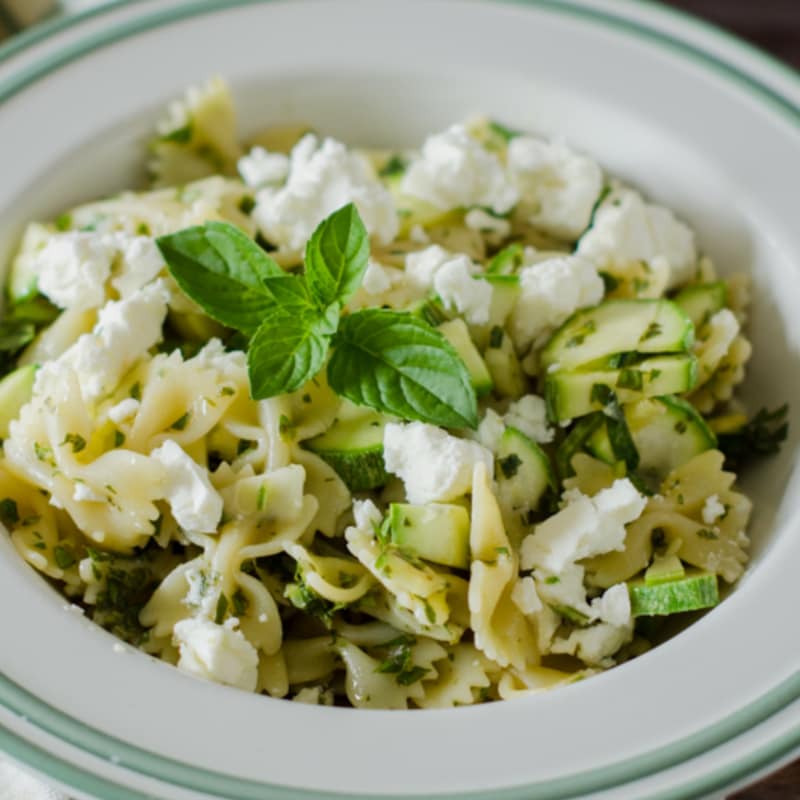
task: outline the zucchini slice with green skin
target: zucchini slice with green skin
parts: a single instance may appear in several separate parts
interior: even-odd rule
[[[643,476],[655,478],[659,482],[675,469],[699,454],[717,446],[716,437],[698,411],[689,402],[678,397],[666,396],[625,407],[625,413],[628,426],[640,456],[639,469]]]
[[[494,383],[495,390],[498,395],[517,400],[527,392],[527,380],[515,351],[511,338],[501,327],[492,328],[489,338],[489,343],[484,352],[484,360]]]
[[[556,451],[556,465],[558,473],[562,480],[573,475],[574,471],[571,465],[572,458],[578,453],[589,449],[588,443],[599,429],[605,430],[605,415],[598,411],[579,419]]]
[[[4,439],[8,437],[10,423],[17,418],[21,409],[32,397],[35,376],[38,366],[34,364],[30,364],[18,368],[0,380],[0,438]]]
[[[304,447],[318,455],[334,469],[351,491],[364,491],[381,487],[386,483],[389,477],[385,469],[383,455],[383,432],[389,418],[373,410],[359,407],[347,408],[344,414],[338,417],[326,432],[303,443]]]
[[[673,302],[681,308],[691,320],[696,330],[702,327],[714,314],[727,306],[728,296],[728,286],[723,280],[711,283],[692,285],[683,289],[674,297]]]
[[[546,491],[556,489],[555,477],[548,457],[538,444],[514,427],[507,427],[500,440],[496,455],[497,499],[505,527],[512,545],[519,546],[524,535],[529,532],[533,514],[537,511]]]
[[[560,422],[582,416],[603,408],[603,403],[594,387],[602,386],[613,391],[621,404],[631,403],[650,397],[683,393],[693,388],[697,380],[697,359],[691,354],[657,356],[645,359],[633,365],[618,370],[562,371],[548,374],[545,383],[545,397],[551,422]]]
[[[470,532],[470,517],[466,509],[461,505],[432,503],[423,505],[392,503],[389,510],[389,526],[391,542],[408,555],[436,563],[461,569],[468,569],[470,560],[469,538]]]
[[[470,376],[473,387],[479,397],[488,394],[493,389],[493,383],[491,375],[484,360],[472,340],[466,323],[462,319],[458,318],[439,325],[438,330],[453,347],[464,363]]]
[[[524,247],[518,243],[514,243],[497,252],[489,262],[486,269],[487,276],[494,276],[513,275],[519,268],[522,264],[524,259]]]
[[[632,613],[633,617],[648,616],[665,616],[713,607],[719,603],[718,583],[716,574],[694,571],[682,578],[657,584],[648,584],[643,580],[630,581],[628,585]]]
[[[563,370],[571,370],[617,353],[628,352],[651,353],[677,353],[689,351],[694,342],[694,328],[688,315],[675,303],[661,299],[623,299],[606,301],[592,308],[577,311],[555,332],[542,352],[541,361],[544,371],[554,365]]]

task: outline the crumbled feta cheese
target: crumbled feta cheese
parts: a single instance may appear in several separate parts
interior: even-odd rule
[[[609,488],[590,498],[577,491],[565,492],[567,505],[557,513],[536,526],[534,533],[524,538],[521,548],[521,564],[524,569],[539,567],[559,576],[567,565],[581,559],[624,548],[625,536],[625,525],[639,517],[646,504],[646,500],[635,488],[628,478],[617,481]]]
[[[241,376],[247,368],[246,354],[240,350],[226,351],[220,339],[214,338],[209,340],[203,348],[193,357],[192,362],[201,367],[214,370],[227,379],[234,379]]]
[[[118,301],[109,302],[100,310],[97,323],[91,333],[82,335],[58,360],[61,364],[73,368],[80,377],[81,392],[86,400],[94,400],[112,391],[131,366],[162,338],[162,326],[167,310],[168,295],[162,280],[150,284],[131,297]],[[48,363],[37,375],[37,383],[45,379]]]
[[[501,237],[507,237],[511,230],[511,224],[507,219],[490,214],[481,208],[472,208],[466,214],[464,220],[466,227],[481,232],[495,234]]]
[[[528,576],[517,580],[512,590],[511,599],[517,607],[522,613],[527,615],[536,613],[542,610],[543,606],[542,602],[537,591],[535,582],[532,577]]]
[[[380,511],[372,500],[356,500],[353,501],[353,512],[355,524],[357,528],[370,531],[377,525],[381,523],[383,518]]]
[[[249,153],[241,157],[237,164],[237,168],[243,180],[249,187],[258,188],[264,185],[280,183],[284,181],[289,173],[290,164],[287,156],[281,153],[271,153],[262,147],[256,146],[251,149]]]
[[[558,606],[571,609],[591,620],[595,618],[595,613],[586,600],[586,589],[584,585],[584,567],[569,562],[556,574],[552,574],[547,570],[536,570],[534,574],[538,593],[544,602],[551,606]]]
[[[586,259],[573,256],[554,258],[525,266],[520,271],[520,294],[510,317],[510,332],[518,350],[523,351],[533,344],[537,345],[578,309],[596,304],[602,299],[605,289],[604,284],[594,265]]]
[[[230,619],[225,625],[218,625],[202,617],[181,620],[174,626],[173,639],[180,651],[179,668],[198,677],[250,691],[255,691],[258,677],[258,653],[241,631],[234,628]]]
[[[223,500],[210,483],[207,471],[199,466],[176,442],[168,440],[149,455],[164,467],[166,472],[164,492],[176,521],[182,529],[193,532],[212,533],[216,532],[222,515]]]
[[[87,501],[92,502],[98,502],[103,503],[107,502],[106,496],[100,494],[89,487],[86,483],[80,482],[76,482],[73,494],[73,500],[77,502]],[[51,505],[53,499],[51,496]]]
[[[702,511],[702,518],[704,523],[708,525],[712,525],[726,513],[725,506],[721,503],[718,494],[713,494],[706,499]]]
[[[329,138],[324,140],[321,145],[313,134],[308,134],[297,143],[291,152],[289,174],[285,185],[279,188],[267,187],[258,191],[253,216],[265,237],[280,248],[292,252],[300,252],[319,223],[333,212],[350,202],[355,203],[368,232],[384,244],[391,242],[398,232],[398,219],[391,194],[374,176],[364,156],[349,151],[342,143]]]
[[[419,289],[423,290],[432,288],[435,276],[442,265],[453,259],[454,255],[439,245],[432,245],[422,250],[408,253],[405,260],[405,273],[410,284]]]
[[[86,309],[100,306],[105,300],[105,284],[110,275],[115,253],[114,247],[100,236],[86,232],[70,232],[52,236],[37,256],[38,288],[52,302],[61,308]]]
[[[477,441],[484,447],[493,452],[497,452],[501,438],[505,430],[505,424],[503,418],[497,412],[490,408],[488,408],[477,430],[476,435]]]
[[[467,494],[472,484],[473,469],[476,463],[484,463],[492,475],[494,460],[492,454],[478,443],[452,436],[435,426],[418,422],[407,424],[389,423],[384,430],[384,463],[387,471],[400,477],[404,483],[408,500],[412,503],[446,502]]]
[[[140,402],[133,398],[126,398],[109,409],[108,414],[110,420],[116,424],[123,422],[131,418],[137,413],[140,406]]]
[[[185,572],[185,577],[188,584],[188,590],[182,602],[187,606],[208,617],[213,616],[221,595],[220,574],[210,569],[202,567],[193,567]]]
[[[628,586],[624,583],[619,583],[607,589],[602,596],[592,601],[591,606],[596,615],[601,621],[617,626],[628,626],[631,621],[631,607]]]
[[[593,261],[600,268],[639,261],[651,262],[658,257],[665,259],[670,268],[669,288],[682,284],[692,277],[697,260],[697,254],[693,232],[667,209],[653,204],[647,204],[637,192],[629,189],[622,189],[613,193],[596,211],[592,227],[581,237],[576,253]]]
[[[378,262],[370,258],[360,286],[369,294],[374,295],[378,295],[390,289],[392,285],[392,281],[390,273]]]
[[[419,198],[441,209],[480,206],[491,208],[496,214],[504,214],[514,206],[518,198],[517,190],[510,181],[502,164],[497,156],[487,150],[469,134],[463,125],[457,124],[443,132],[430,137],[425,141],[420,155],[411,162],[401,182],[401,193]]]
[[[104,237],[107,242],[115,247],[119,257],[119,263],[115,270],[110,284],[117,290],[121,298],[126,298],[146,285],[156,278],[166,265],[160,251],[156,245],[154,240],[145,236],[131,236],[118,232]]]
[[[553,439],[556,432],[548,425],[547,418],[546,404],[543,398],[533,394],[524,396],[517,401],[511,403],[504,417],[505,424],[517,429],[537,443],[550,443]]]
[[[561,142],[548,142],[528,136],[517,136],[509,143],[507,159],[509,171],[519,191],[521,206],[531,224],[553,236],[570,241],[577,239],[590,223],[593,208],[602,190],[603,180],[602,170],[592,159],[576,153]]]
[[[443,263],[436,272],[433,279],[433,286],[446,308],[456,310],[462,314],[468,323],[477,325],[488,323],[493,291],[490,282],[473,277],[476,268],[467,256],[459,255]]]
[[[593,666],[608,667],[613,664],[611,657],[624,645],[633,638],[633,625],[617,626],[602,622],[583,628],[575,628],[566,639],[554,639],[550,647],[552,653],[573,655],[579,658],[587,664]]]

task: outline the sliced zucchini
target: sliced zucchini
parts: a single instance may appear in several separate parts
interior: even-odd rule
[[[437,327],[450,319],[441,302],[438,297],[433,296],[421,301],[409,309],[409,313],[423,320],[433,327]]]
[[[726,307],[728,298],[728,286],[724,281],[688,286],[679,292],[672,301],[684,311],[691,320],[696,330],[700,328],[718,311]]]
[[[655,556],[653,562],[646,571],[644,577],[645,584],[650,585],[655,585],[682,579],[685,575],[685,569],[681,561],[676,555]]]
[[[657,584],[648,584],[642,580],[633,581],[628,583],[632,615],[636,617],[645,616],[663,616],[713,607],[719,603],[717,576],[711,573],[693,571],[680,579]]]
[[[333,425],[324,433],[305,442],[303,446],[317,454],[334,469],[351,491],[365,491],[383,486],[388,480],[383,458],[383,430],[389,419],[380,413],[345,402]]]
[[[456,351],[466,366],[477,395],[482,396],[491,392],[493,385],[492,377],[484,361],[472,340],[466,323],[462,319],[458,318],[439,325],[438,329]]]
[[[469,544],[470,522],[469,514],[463,506],[433,503],[422,505],[391,503],[389,511],[389,521],[391,542],[408,555],[436,563],[461,569],[467,569],[470,561]]]
[[[605,415],[598,411],[584,417],[578,421],[556,451],[556,464],[559,476],[564,479],[573,475],[572,460],[576,454],[588,448],[587,444],[597,430],[605,427]]]
[[[489,312],[489,327],[500,326],[504,325],[515,305],[521,291],[518,276],[514,275],[502,275],[484,274],[477,277],[490,283],[492,287],[492,299]]]
[[[689,461],[695,456],[717,446],[716,437],[700,414],[689,402],[677,397],[665,396],[627,406],[625,412],[627,423],[640,456],[639,470],[645,478],[654,478],[659,483],[674,469]]]
[[[18,368],[0,380],[0,439],[5,439],[9,434],[9,426],[12,421],[17,418],[22,407],[31,399],[37,366],[33,363]]]
[[[691,320],[679,306],[667,300],[641,300],[608,300],[593,308],[580,310],[574,314],[555,332],[542,352],[541,361],[544,370],[557,363],[559,369],[567,370],[582,366],[614,354],[626,352],[655,353],[688,352],[694,341],[694,330]]]
[[[519,243],[514,243],[504,248],[494,255],[487,265],[486,271],[487,275],[497,276],[498,275],[513,275],[522,265],[524,258],[524,247]]]
[[[484,360],[492,379],[496,393],[502,396],[517,400],[527,392],[527,380],[513,346],[512,340],[502,328],[496,327],[490,332],[488,346],[484,353]]]
[[[608,464],[614,464],[618,460],[614,452],[604,420],[603,424],[599,425],[589,437],[586,441],[585,446],[586,451],[594,457]]]
[[[516,428],[507,427],[501,438],[496,457],[497,498],[506,531],[512,544],[518,548],[524,535],[528,533],[535,514],[545,493],[556,486],[555,479],[549,458],[537,444]]]
[[[604,395],[594,387],[601,386],[613,391],[621,404],[639,401],[647,397],[683,393],[693,388],[697,380],[697,359],[691,354],[657,356],[642,360],[635,364],[618,370],[561,371],[548,374],[545,383],[545,394],[550,420],[558,422],[583,416],[593,411],[602,409]]]

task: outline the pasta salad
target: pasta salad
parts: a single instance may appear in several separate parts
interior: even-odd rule
[[[752,349],[745,332],[749,295],[745,276],[720,277],[686,224],[572,149],[478,118],[429,136],[417,151],[358,150],[297,125],[271,126],[242,145],[226,84],[216,79],[170,107],[149,147],[150,187],[72,208],[52,222],[30,222],[10,266],[0,348],[5,377],[0,382],[0,520],[19,554],[90,618],[124,641],[193,675],[252,692],[308,703],[394,709],[451,707],[507,698],[568,684],[637,656],[720,599],[720,590],[740,578],[748,559],[750,501],[736,486],[737,472],[754,456],[776,451],[786,434],[785,407],[746,418],[735,396]]]

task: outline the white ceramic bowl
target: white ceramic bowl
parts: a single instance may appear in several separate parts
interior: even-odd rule
[[[798,398],[800,351],[800,79],[767,58],[700,24],[645,3],[616,0],[501,2],[350,0],[278,2],[160,0],[120,5],[70,24],[56,24],[7,48],[0,63],[0,255],[6,256],[24,221],[132,183],[141,169],[145,137],[160,106],[187,86],[219,72],[234,86],[244,131],[273,121],[304,120],[351,143],[406,145],[476,110],[515,126],[565,138],[691,221],[703,247],[727,270],[748,269],[756,280],[752,332],[756,349],[747,390],[754,406]],[[371,712],[301,706],[200,682],[130,649],[115,653],[111,636],[65,608],[63,600],[18,558],[7,539],[0,540],[0,747],[80,795],[119,799],[153,797],[309,798],[330,792],[409,795],[474,792],[483,797],[687,797],[718,789],[788,757],[800,744],[800,656],[796,589],[800,567],[797,439],[746,477],[756,501],[752,566],[730,597],[690,629],[651,653],[589,681],[528,699],[441,712]]]

